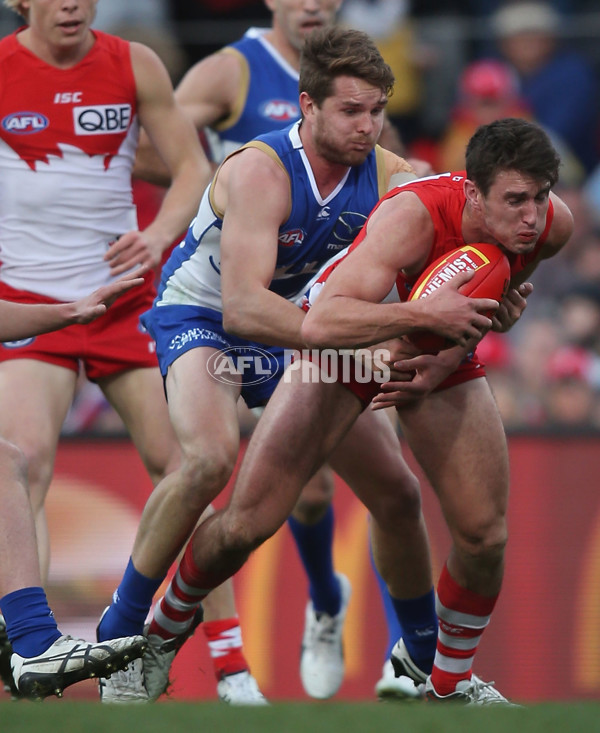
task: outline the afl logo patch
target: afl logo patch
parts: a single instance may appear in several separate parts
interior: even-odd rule
[[[11,349],[15,349],[30,345],[35,341],[35,337],[13,341],[0,342],[4,348]]]
[[[281,372],[277,358],[269,352],[261,348],[249,346],[247,347],[239,346],[237,347],[228,347],[212,354],[208,359],[206,365],[207,370],[212,378],[221,383],[235,385],[239,384],[240,378],[245,386],[256,385],[267,381]]]
[[[298,105],[288,100],[279,100],[275,99],[265,102],[262,106],[261,112],[263,116],[269,119],[280,122],[291,122],[297,120],[300,115],[300,111]]]
[[[42,131],[48,127],[49,121],[45,116],[36,112],[26,111],[22,111],[11,114],[1,120],[2,128],[6,131],[10,133],[23,135],[37,133]]]
[[[278,237],[278,242],[280,246],[287,247],[291,247],[295,245],[300,245],[304,240],[305,235],[303,229],[296,229],[289,231],[280,233]]]

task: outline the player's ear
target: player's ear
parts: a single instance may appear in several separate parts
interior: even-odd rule
[[[304,91],[300,93],[299,100],[300,109],[301,109],[302,118],[310,117],[313,110],[316,105],[313,100],[307,92]]]
[[[464,190],[465,196],[470,205],[475,208],[479,208],[480,197],[481,195],[479,190],[474,182],[468,179],[465,179],[464,184]]]

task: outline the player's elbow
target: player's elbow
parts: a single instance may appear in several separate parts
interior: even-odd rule
[[[301,326],[301,337],[308,348],[325,348],[330,345],[328,338],[328,333],[319,319],[314,317],[310,310]]]
[[[132,172],[133,177],[153,184],[159,186],[166,188],[170,185],[171,181],[170,173],[160,158],[150,147],[143,150],[139,147],[136,157],[134,166]]]
[[[233,336],[243,337],[247,337],[247,318],[244,309],[238,299],[223,300],[223,326],[225,331]]]

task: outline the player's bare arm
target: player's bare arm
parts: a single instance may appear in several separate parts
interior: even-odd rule
[[[234,112],[237,103],[243,104],[244,100],[239,98],[239,91],[241,84],[243,59],[236,54],[225,52],[220,52],[209,56],[191,67],[184,76],[175,90],[175,99],[186,116],[190,119],[196,130],[212,126],[225,119]],[[171,181],[169,170],[151,141],[146,131],[142,128],[139,142],[133,174],[137,177],[162,186],[168,186]]]
[[[224,50],[207,57],[190,68],[178,85],[175,94],[177,100],[197,129],[218,124],[242,107],[245,101],[240,95],[246,62],[241,55],[230,50]]]
[[[131,43],[132,63],[137,86],[139,119],[170,172],[172,181],[157,215],[151,225],[142,232],[131,232],[124,235],[107,251],[106,259],[110,262],[112,274],[118,275],[137,265],[142,265],[148,268],[156,266],[160,261],[162,253],[187,227],[197,210],[202,193],[210,177],[210,167],[200,145],[194,127],[174,100],[171,82],[165,67],[154,52],[141,44]]]
[[[301,349],[304,345],[300,337],[300,325],[304,315],[301,309],[268,289],[275,273],[279,227],[288,218],[291,204],[289,181],[287,174],[273,158],[261,150],[247,148],[235,154],[224,163],[217,176],[214,187],[214,201],[218,210],[224,211],[221,245],[221,272],[224,327],[227,331],[241,337],[269,344]]]
[[[426,263],[433,240],[433,224],[424,206],[413,192],[405,192],[381,204],[369,222],[365,239],[340,265],[329,278],[309,312],[303,326],[303,336],[309,344],[319,347],[329,346],[338,348],[370,345],[403,335],[419,328],[426,328],[463,344],[491,326],[491,320],[479,313],[487,308],[495,310],[498,302],[485,299],[468,299],[458,293],[458,287],[469,279],[468,274],[448,283],[429,299],[426,307],[418,301],[407,303],[381,303],[394,286],[398,273],[404,271],[408,276],[420,273]]]
[[[0,300],[0,341],[10,341],[25,338],[62,328],[69,325],[88,323],[103,315],[114,301],[129,290],[142,284],[143,278],[127,276],[100,288],[80,300],[70,303],[44,304],[29,304]]]

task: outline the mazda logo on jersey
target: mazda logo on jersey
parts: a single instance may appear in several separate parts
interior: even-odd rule
[[[36,112],[24,111],[14,113],[3,118],[1,123],[4,130],[14,134],[31,134],[39,132],[48,127],[49,121],[45,116]]]
[[[359,212],[343,211],[339,216],[335,224],[331,235],[332,239],[327,245],[327,249],[331,251],[338,251],[345,248],[352,243],[359,233],[367,218],[365,215]]]
[[[301,114],[298,106],[289,100],[280,100],[274,99],[264,103],[261,108],[261,114],[266,118],[277,121],[289,122],[297,120]]]
[[[82,106],[74,107],[73,112],[74,118],[75,134],[80,135],[117,134],[127,131],[131,118],[131,104],[123,104],[121,105],[108,105]]]

